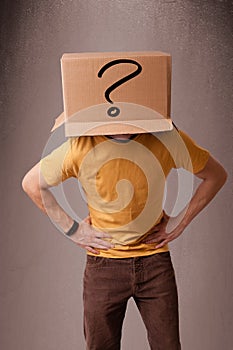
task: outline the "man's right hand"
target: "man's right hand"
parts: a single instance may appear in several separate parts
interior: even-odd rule
[[[67,232],[72,223],[72,219],[57,202],[53,194],[49,189],[52,186],[47,183],[42,174],[40,168],[40,162],[39,162],[33,166],[24,177],[22,183],[23,189],[27,194],[42,211],[50,217],[52,221],[56,222],[63,232]],[[75,233],[68,237],[76,243],[76,244],[94,254],[99,254],[99,252],[96,248],[102,249],[106,250],[115,246],[103,239],[112,237],[108,234],[100,231],[95,230],[91,224],[90,216],[89,216],[79,223],[79,227]]]
[[[90,216],[89,216],[79,223],[79,226],[76,232],[69,237],[79,246],[94,254],[99,254],[99,252],[96,248],[107,250],[114,247],[114,245],[109,242],[104,240],[104,238],[110,238],[112,237],[108,234],[94,229],[91,224],[91,220]]]

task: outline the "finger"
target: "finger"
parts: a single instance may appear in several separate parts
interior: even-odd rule
[[[167,244],[167,242],[168,244],[170,240],[168,239],[166,239],[160,243],[154,247],[156,248],[154,249],[158,249],[161,248]]]
[[[94,233],[95,237],[100,238],[111,238],[113,237],[109,234],[101,231],[98,231],[94,229],[92,229]]]
[[[141,241],[146,244],[159,242],[167,238],[167,236],[161,235],[154,235],[152,236],[147,237],[145,240]]]
[[[147,244],[157,243],[160,241],[157,239],[151,239],[153,240],[149,240],[143,243]]]
[[[97,250],[96,250],[93,248],[89,246],[85,246],[85,249],[90,252],[94,254],[98,254],[99,256],[100,252]]]
[[[148,234],[147,235],[145,238],[143,238],[142,242],[146,242],[144,241],[149,240],[158,236],[158,233],[161,231],[154,231]]]
[[[163,222],[159,224],[154,228],[159,231],[164,230],[165,230],[166,226],[167,226],[167,222]]]
[[[100,244],[95,243],[91,242],[92,243],[84,242],[86,243],[82,242],[82,243],[74,241],[74,243],[80,247],[85,249],[89,251],[94,253],[94,254],[98,253],[99,254],[98,250],[97,250],[94,248],[102,249],[106,250],[109,249],[109,248]]]
[[[158,229],[157,228],[153,230],[152,229],[151,234],[158,234],[158,231],[159,233],[161,229],[162,228]]]
[[[159,242],[157,241],[159,240],[154,237],[151,237],[153,238],[143,240],[142,243],[147,244],[155,242]]]
[[[89,215],[83,220],[85,223],[91,224],[89,223],[91,223],[91,219]]]
[[[97,238],[95,238],[90,241],[89,240],[88,246],[91,246],[96,248],[107,249],[114,248],[114,244],[113,244],[109,242],[103,241]]]
[[[106,249],[113,249],[114,247],[114,245],[112,244],[106,244],[106,242],[102,241],[100,242],[98,242],[96,246],[97,248]]]
[[[150,229],[147,233],[150,234],[156,232],[157,232],[161,229],[161,225],[159,224],[157,225],[156,225]]]
[[[92,231],[92,232],[94,236],[94,238],[98,239],[98,240],[102,239],[101,241],[105,244],[106,242],[108,246],[109,243],[110,245],[111,243],[104,240],[103,239],[103,238],[107,238],[111,239],[113,237],[108,233],[104,232],[95,230],[94,228]],[[115,245],[111,246],[113,248],[114,246]]]
[[[159,229],[162,225],[163,227],[163,223],[161,221],[160,223],[154,226],[153,229]]]

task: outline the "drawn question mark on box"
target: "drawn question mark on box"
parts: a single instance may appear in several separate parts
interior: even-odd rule
[[[141,73],[142,69],[142,67],[137,61],[130,59],[117,59],[112,61],[111,61],[106,64],[100,69],[98,73],[98,77],[101,78],[106,70],[115,65],[123,63],[128,63],[133,64],[137,66],[137,69],[133,72],[122,78],[113,84],[109,87],[107,89],[105,92],[105,97],[108,102],[112,104],[113,104],[113,102],[110,98],[110,93],[121,85],[128,81],[132,79]],[[120,113],[120,109],[115,106],[111,106],[107,111],[108,116],[113,117],[117,117]]]

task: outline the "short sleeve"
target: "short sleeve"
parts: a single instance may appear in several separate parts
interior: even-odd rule
[[[207,162],[210,155],[210,152],[206,149],[197,144],[192,138],[183,131],[179,129],[180,142],[177,143],[175,147],[176,149],[176,153],[175,151],[176,156],[174,160],[175,162],[175,168],[183,168],[193,173],[196,173],[202,170],[205,166]]]
[[[72,142],[70,137],[68,140],[63,143],[57,148],[52,151],[52,152],[40,160],[40,170],[47,184],[51,186],[55,186],[62,182],[71,177],[76,177],[77,173],[77,170],[73,162],[72,153]]]

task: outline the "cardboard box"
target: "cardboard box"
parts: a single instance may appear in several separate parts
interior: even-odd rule
[[[138,133],[172,130],[173,125],[170,117],[171,103],[171,55],[163,52],[155,51],[144,51],[142,52],[99,52],[77,53],[64,53],[61,59],[62,82],[64,111],[56,120],[53,130],[65,121],[65,132],[66,136],[109,134]]]

